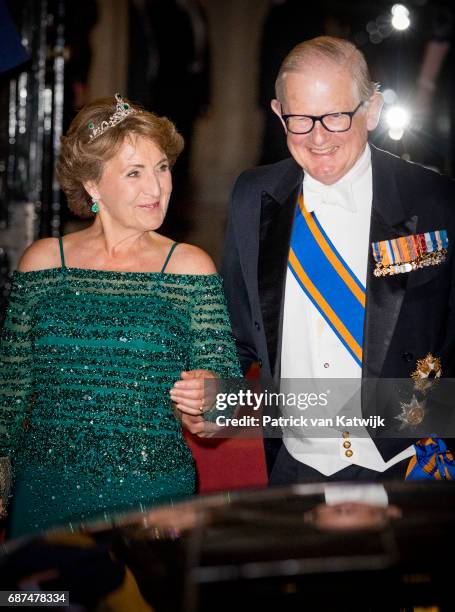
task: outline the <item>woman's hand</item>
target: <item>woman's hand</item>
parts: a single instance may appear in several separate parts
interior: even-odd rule
[[[216,383],[208,384],[204,383],[205,379],[218,379],[218,376],[212,371],[199,369],[197,370],[185,371],[181,373],[181,379],[176,381],[170,392],[170,396],[176,407],[181,413],[194,417],[202,417],[202,414],[212,408],[215,402],[217,385]]]

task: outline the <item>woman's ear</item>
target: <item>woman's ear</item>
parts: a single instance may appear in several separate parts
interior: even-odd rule
[[[97,186],[95,182],[93,181],[88,181],[83,183],[83,186],[85,190],[89,196],[92,200],[100,200]]]

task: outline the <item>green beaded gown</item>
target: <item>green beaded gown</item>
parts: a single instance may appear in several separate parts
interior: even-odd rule
[[[30,272],[15,272],[1,343],[0,358],[3,378],[0,399],[0,456],[10,455],[13,467],[14,481],[12,502],[9,508],[11,538],[57,526],[75,524],[95,518],[170,502],[195,493],[195,470],[191,453],[184,440],[181,427],[173,414],[169,391],[183,370],[210,369],[225,377],[241,376],[219,275],[192,275],[101,271],[66,267],[62,261],[62,267]]]

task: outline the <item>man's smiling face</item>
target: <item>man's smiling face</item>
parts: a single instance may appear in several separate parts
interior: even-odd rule
[[[287,131],[287,143],[290,152],[299,165],[315,179],[329,186],[342,178],[354,165],[364,151],[369,131],[376,126],[381,106],[381,94],[376,94],[353,115],[351,128],[344,132],[330,132],[317,120],[312,131],[306,134],[294,134]],[[316,60],[302,67],[301,71],[287,73],[284,82],[284,99],[281,105],[277,100],[273,100],[272,107],[281,119],[281,107],[283,114],[318,115],[341,112],[352,112],[361,101],[357,86],[350,71],[330,61]]]

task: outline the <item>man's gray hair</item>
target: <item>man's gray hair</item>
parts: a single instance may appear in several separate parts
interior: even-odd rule
[[[363,53],[347,40],[329,36],[321,36],[303,42],[294,47],[285,58],[280,68],[275,84],[276,97],[280,103],[284,103],[284,85],[286,74],[293,72],[301,72],[307,62],[316,60],[329,61],[339,66],[348,68],[357,87],[361,100],[366,101],[379,89],[378,84],[372,81],[368,67]]]

